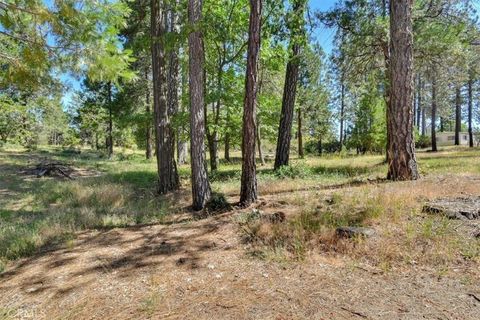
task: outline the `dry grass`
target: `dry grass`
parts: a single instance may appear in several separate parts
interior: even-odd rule
[[[429,318],[477,319],[478,305],[470,294],[480,296],[480,239],[472,238],[470,224],[423,213],[422,206],[429,199],[480,194],[480,150],[452,149],[435,154],[419,153],[418,157],[423,175],[420,181],[392,183],[381,180],[386,170],[382,156],[308,158],[304,160],[293,159],[292,167],[277,173],[272,172],[271,164],[259,169],[260,200],[252,208],[231,210],[217,216],[195,221],[185,207],[189,204],[188,167],[180,168],[185,189],[168,197],[160,198],[154,195],[155,165],[131,154],[127,160],[107,161],[88,156],[76,160],[53,153],[47,155],[74,162],[77,167],[97,170],[103,174],[97,177],[87,177],[74,181],[25,179],[17,174],[33,155],[20,152],[0,154],[0,192],[1,219],[0,232],[0,248],[12,250],[11,259],[25,258],[10,263],[0,280],[0,319],[149,319],[356,319],[359,313],[371,319]],[[214,190],[226,194],[230,204],[238,200],[239,163],[223,164],[212,179]],[[344,225],[371,226],[378,232],[373,238],[338,239],[334,228]],[[262,214],[279,213],[285,214],[285,222],[262,219]],[[52,247],[49,241],[63,235],[58,246]],[[37,250],[43,246],[49,251]]]
[[[439,216],[433,216],[422,213],[422,208],[425,201],[441,197],[452,197],[468,194],[480,194],[480,186],[477,179],[473,179],[467,175],[460,176],[449,175],[444,177],[428,178],[415,182],[378,184],[350,188],[325,194],[319,191],[311,192],[294,193],[283,197],[291,213],[286,223],[272,224],[260,219],[252,219],[240,223],[244,241],[251,244],[251,252],[256,255],[278,259],[303,259],[310,248],[322,253],[346,255],[384,270],[419,265],[438,268],[444,268],[465,263],[480,264],[480,240],[473,238],[468,227],[464,226],[465,222],[452,220]],[[342,239],[336,235],[335,228],[340,226],[368,226],[377,230],[378,236],[368,239]]]

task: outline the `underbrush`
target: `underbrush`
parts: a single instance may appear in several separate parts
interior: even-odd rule
[[[291,216],[284,223],[273,223],[262,218],[262,214],[255,210],[244,214],[237,219],[240,226],[241,236],[245,243],[251,244],[255,254],[263,256],[273,256],[298,260],[303,260],[308,249],[319,248],[323,251],[337,251],[337,244],[342,240],[336,236],[335,228],[342,226],[366,226],[371,224],[375,218],[379,217],[383,212],[383,208],[378,205],[378,201],[374,198],[361,199],[353,197],[345,197],[338,192],[325,199],[318,201],[303,198],[293,199],[288,203],[304,204],[299,213]]]
[[[96,178],[91,180],[57,182],[59,181],[50,181],[43,184],[42,191],[35,193],[33,202],[36,208],[44,208],[40,210],[35,210],[20,212],[2,211],[3,222],[0,226],[0,257],[3,261],[3,265],[8,261],[33,254],[39,247],[56,243],[61,243],[75,232],[81,230],[88,229],[121,227],[139,224],[162,222],[169,211],[170,205],[169,201],[157,197],[152,193],[136,193],[133,188],[123,185],[109,182],[107,178]]]
[[[81,181],[46,184],[51,192],[38,194],[39,201],[45,206],[49,206],[48,211],[72,228],[91,228],[114,227],[153,222],[157,222],[165,216],[169,204],[155,197],[153,191],[141,193],[136,193],[134,188],[127,185],[111,182],[104,178],[97,178],[92,181]]]
[[[49,247],[53,245],[66,245],[76,231],[87,229],[122,227],[139,224],[161,223],[168,213],[174,213],[170,198],[155,195],[156,175],[151,167],[153,163],[142,161],[120,161],[98,162],[96,155],[83,153],[80,159],[78,153],[61,151],[54,153],[40,151],[32,157],[28,154],[17,153],[10,157],[2,153],[0,168],[0,188],[7,191],[6,196],[0,195],[0,272],[4,270],[8,261],[31,255],[43,247]],[[82,177],[75,180],[28,178],[22,171],[38,161],[37,157],[45,158],[45,154],[58,161],[66,161],[77,168],[96,167],[100,176]]]
[[[290,166],[273,171],[270,164],[258,168],[258,185],[260,196],[278,195],[296,213],[288,215],[285,222],[274,223],[261,219],[261,213],[239,219],[243,239],[250,244],[252,253],[268,259],[304,259],[310,250],[333,254],[347,255],[386,269],[401,265],[430,264],[448,265],[460,261],[480,261],[480,239],[467,238],[458,232],[458,222],[421,213],[422,201],[442,196],[457,196],[461,193],[480,194],[480,186],[464,177],[480,173],[478,163],[479,151],[464,148],[448,150],[438,153],[418,153],[419,166],[425,176],[444,176],[451,172],[460,173],[464,180],[448,177],[440,182],[429,182],[424,179],[414,183],[382,184],[368,184],[377,176],[383,177],[386,171],[382,156],[340,157],[331,155],[324,157],[308,157],[303,160],[292,159]],[[145,160],[140,153],[126,153],[113,160],[105,160],[96,152],[82,150],[80,154],[76,152],[48,150],[31,153],[14,149],[0,153],[0,259],[0,273],[8,260],[31,255],[39,248],[54,243],[69,243],[75,231],[93,228],[108,228],[150,223],[161,223],[167,215],[182,210],[185,206],[174,197],[159,197],[155,194],[156,168],[154,160]],[[83,177],[73,181],[40,179],[26,180],[20,172],[45,157],[67,162],[78,168],[88,168],[102,175]],[[237,160],[231,164],[222,164],[217,172],[210,176],[214,191],[238,197],[241,167]],[[377,229],[378,236],[366,239],[344,239],[336,237],[335,230],[338,226],[367,226]],[[209,205],[212,212],[229,210],[228,200],[221,196],[215,196]],[[330,193],[329,187],[336,188],[358,180],[365,181],[363,187]],[[188,190],[190,171],[189,166],[181,166],[179,170],[183,186]]]
[[[480,239],[461,231],[462,222],[449,219],[445,217],[429,215],[420,211],[425,198],[436,197],[441,193],[454,192],[452,188],[441,190],[434,184],[427,183],[410,188],[405,184],[397,185],[393,184],[375,188],[360,188],[347,193],[336,192],[325,199],[319,199],[311,193],[289,199],[288,204],[297,204],[298,212],[290,215],[283,223],[273,223],[262,218],[262,214],[255,210],[240,215],[237,219],[241,236],[244,242],[249,244],[249,253],[263,259],[278,261],[303,260],[309,251],[349,257],[357,261],[372,265],[384,271],[407,266],[421,265],[434,267],[439,270],[461,263],[480,263]],[[336,233],[336,228],[341,226],[364,227],[373,228],[376,232],[375,237],[367,238],[361,236],[348,239],[340,236]]]

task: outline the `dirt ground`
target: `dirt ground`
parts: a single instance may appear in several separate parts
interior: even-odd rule
[[[197,221],[185,220],[180,217],[172,224],[83,232],[63,249],[46,249],[31,258],[20,260],[0,277],[0,318],[40,319],[353,319],[478,319],[480,312],[480,292],[478,266],[463,265],[446,276],[440,275],[435,268],[418,267],[386,273],[368,266],[359,264],[343,256],[327,255],[312,251],[304,261],[279,263],[250,257],[239,237],[238,228],[232,217],[237,211]]]

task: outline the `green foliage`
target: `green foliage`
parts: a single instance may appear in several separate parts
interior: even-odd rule
[[[429,148],[431,147],[431,137],[422,135],[418,135],[416,140],[415,143],[415,147],[420,149]]]
[[[295,162],[294,164],[287,166],[282,166],[278,168],[278,169],[274,171],[275,176],[281,179],[291,178],[292,179],[300,179],[308,177],[311,173],[310,168],[305,165],[304,163],[300,162]]]
[[[369,83],[365,84],[364,88],[360,89],[359,96],[358,108],[355,112],[353,122],[353,128],[351,128],[351,133],[347,142],[347,146],[356,150],[361,153],[372,152],[381,152],[385,150],[386,144],[385,103],[385,101],[382,96],[378,94],[378,91],[375,87],[374,79]]]
[[[206,206],[210,213],[216,213],[230,210],[232,207],[225,197],[225,195],[220,193],[215,192],[212,195]]]
[[[67,70],[79,73],[87,73],[93,78],[102,80],[115,81],[120,78],[132,78],[132,74],[127,69],[131,60],[129,51],[120,50],[121,46],[118,36],[118,31],[124,24],[129,12],[128,6],[122,1],[54,1],[48,4],[41,1],[31,1],[23,0],[14,2],[9,0],[2,4],[0,12],[0,25],[2,29],[0,36],[0,51],[5,54],[0,55],[0,61],[3,66],[0,70],[0,88],[15,86],[20,88],[37,89],[43,86],[54,78],[58,72]]]

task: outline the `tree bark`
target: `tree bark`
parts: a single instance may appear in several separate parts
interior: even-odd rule
[[[110,81],[107,85],[108,95],[108,102],[107,100],[108,106],[109,117],[108,120],[108,135],[107,139],[108,143],[107,142],[108,154],[108,158],[112,160],[113,154],[113,125],[112,96],[112,89]]]
[[[179,65],[179,46],[175,41],[171,41],[174,42],[170,49],[168,53],[167,99],[168,109],[168,115],[171,117],[178,112],[179,108],[179,94],[180,96],[179,87],[180,80]],[[168,32],[173,38],[177,36],[180,32],[179,23],[179,19],[178,15],[176,11],[180,0],[176,0],[173,2],[172,0],[173,8],[169,5],[168,16]],[[174,135],[174,131],[172,131],[172,135]]]
[[[151,111],[150,90],[150,86],[148,85],[149,81],[148,75],[148,71],[146,71],[145,74],[145,78],[147,86],[145,99],[146,103],[146,110],[145,110],[147,115],[146,130],[146,159],[151,159],[152,157],[152,129],[151,122],[152,122],[150,117]]]
[[[426,110],[425,105],[423,108],[422,106],[421,123],[421,128],[422,136],[425,136],[426,134]]]
[[[411,180],[419,178],[415,152],[415,148],[413,132],[413,116],[412,112],[413,94],[413,43],[412,10],[413,0],[399,0],[397,1],[390,1],[390,37],[391,41],[390,48],[390,103],[388,107],[387,118],[387,126],[389,143],[388,146],[388,173],[387,178],[391,180]]]
[[[317,143],[317,151],[320,157],[322,155],[323,149],[322,144],[322,140],[320,137]]]
[[[436,130],[436,115],[437,111],[436,92],[436,75],[434,72],[432,82],[432,89],[431,120],[431,137],[432,151],[435,152],[437,151]]]
[[[416,125],[417,123],[417,130],[420,131],[421,129],[422,114],[423,110],[422,103],[422,80],[420,76],[418,78],[418,84],[417,103],[417,115],[416,113],[417,120]],[[423,131],[422,130],[422,135],[424,135]]]
[[[345,91],[344,78],[343,71],[342,69],[341,82],[341,97],[340,116],[340,133],[339,131],[340,140],[339,138],[340,147],[342,147],[344,142],[344,123],[345,103]]]
[[[297,111],[297,124],[298,128],[297,128],[298,148],[298,154],[300,158],[304,158],[303,140],[302,127],[302,114],[300,106]]]
[[[417,106],[417,98],[418,94],[416,82],[417,84],[417,82],[414,77],[414,85],[413,89],[414,93],[413,102],[413,107],[412,111],[413,117],[413,127],[417,126],[416,125],[416,111],[418,107]],[[418,77],[417,78],[418,80]]]
[[[174,154],[174,131],[171,125],[170,119],[171,113],[168,107],[167,100],[168,90],[166,82],[167,78],[167,74],[165,56],[165,47],[166,15],[163,1],[157,0],[151,0],[151,27],[152,45],[151,43],[152,59],[153,87],[154,117],[156,140],[156,152],[158,176],[158,184],[157,193],[164,194],[179,188],[179,179]]]
[[[299,70],[299,56],[301,47],[297,38],[302,34],[302,26],[293,26],[291,31],[292,53],[287,64],[286,74],[283,94],[282,105],[281,118],[278,133],[275,162],[274,167],[275,171],[281,167],[289,164],[289,159],[292,127],[293,123],[294,110],[296,95]],[[294,4],[293,11],[294,15],[299,19],[303,19],[305,5],[305,1],[297,0]]]
[[[231,161],[230,156],[230,136],[229,132],[226,132],[225,135],[225,142],[224,157],[227,162],[229,162]]]
[[[455,111],[455,145],[460,145],[460,141],[461,123],[461,95],[460,88],[456,86]]]
[[[247,65],[245,85],[245,91],[242,138],[242,170],[240,200],[240,205],[247,206],[257,200],[257,181],[256,177],[255,148],[256,125],[255,123],[258,85],[258,64],[261,41],[261,28],[262,0],[250,0],[250,8],[249,35],[247,57]]]
[[[208,145],[210,164],[210,168],[211,172],[218,170],[219,161],[218,156],[218,133],[215,129],[212,133],[207,134]]]
[[[229,127],[231,119],[229,110],[227,108],[226,112],[225,123],[226,123],[224,141],[224,159],[228,162],[230,162],[231,161],[230,156],[230,131]]]
[[[178,128],[176,137],[177,141],[177,163],[180,165],[185,164],[187,161],[188,146],[187,141],[185,141],[184,135],[186,134],[187,130],[183,124]],[[181,97],[186,93],[187,84],[187,80],[188,74],[182,70],[181,77],[182,81],[181,82]],[[186,110],[186,107],[184,103],[180,103],[180,107],[183,114]]]
[[[188,37],[189,49],[189,65],[190,107],[190,138],[192,193],[192,206],[194,210],[202,210],[212,195],[207,174],[204,139],[205,133],[205,123],[204,96],[205,92],[204,53],[203,36],[199,24],[202,18],[202,0],[189,0],[188,5],[188,21],[194,28]]]
[[[265,165],[265,161],[263,153],[261,140],[260,121],[258,116],[257,114],[256,125],[256,134],[258,153],[261,162],[261,166],[263,166]]]
[[[472,90],[473,85],[473,81],[471,77],[470,78],[468,82],[468,123],[469,143],[469,147],[471,148],[474,146],[473,135],[472,115],[473,111],[473,92],[472,94],[473,88]]]

